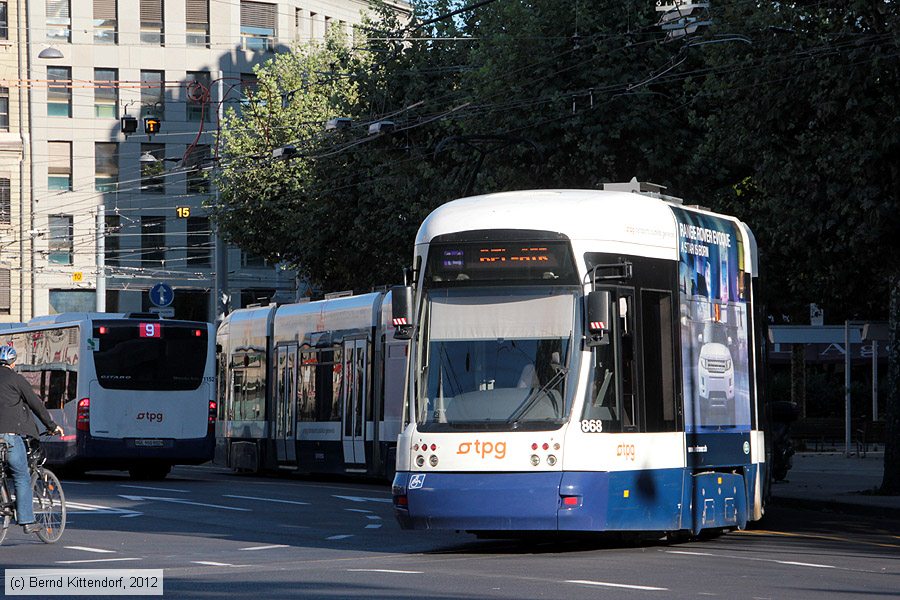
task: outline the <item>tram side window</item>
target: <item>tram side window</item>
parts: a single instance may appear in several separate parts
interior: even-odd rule
[[[621,360],[622,410],[620,418],[621,431],[639,431],[638,422],[638,406],[639,402],[636,376],[635,347],[634,309],[633,296],[628,294],[618,297],[618,323],[620,335]]]
[[[602,431],[618,431],[620,410],[617,391],[617,379],[615,375],[615,357],[608,333],[604,343],[594,348],[592,355],[592,383],[589,389],[589,393],[582,416],[582,420],[589,421],[600,421]]]
[[[643,290],[641,296],[641,331],[643,370],[645,425],[644,430],[650,432],[677,431],[674,356],[673,315],[672,295],[668,292]]]
[[[299,384],[297,389],[298,399],[298,408],[297,413],[300,421],[316,421],[316,378],[317,360],[315,352],[303,352],[301,355],[301,360],[299,372]]]
[[[611,330],[607,332],[605,342],[594,348],[592,354],[592,382],[582,418],[589,421],[600,421],[603,432],[630,432],[639,431],[639,391],[636,385],[635,335],[633,302],[634,296],[630,292],[620,292],[612,306],[615,316],[612,320]]]
[[[335,347],[318,353],[318,361],[315,366],[315,380],[314,385],[315,401],[314,420],[319,421],[341,421],[342,352],[340,346]]]
[[[243,416],[243,391],[244,371],[235,369],[233,372],[232,381],[232,392],[229,399],[228,410],[228,418],[231,420],[242,420]]]

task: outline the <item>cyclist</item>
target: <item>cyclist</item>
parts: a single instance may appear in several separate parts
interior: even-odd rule
[[[39,437],[39,433],[31,413],[36,414],[46,427],[55,434],[62,435],[64,431],[52,419],[41,401],[34,392],[26,379],[12,369],[18,356],[13,346],[3,345],[0,349],[0,439],[5,440],[9,448],[7,461],[14,481],[16,496],[16,511],[18,523],[22,525],[25,533],[33,533],[41,527],[35,521],[31,483],[31,475],[28,467],[27,454],[23,436]]]

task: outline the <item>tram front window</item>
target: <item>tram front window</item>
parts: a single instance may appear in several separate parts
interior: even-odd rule
[[[572,344],[575,304],[574,293],[558,289],[520,290],[505,288],[501,297],[496,291],[477,292],[471,289],[440,289],[429,291],[423,345],[426,351],[421,360],[418,424],[423,431],[478,429],[504,430],[525,429],[555,429],[563,423],[568,413],[565,384]]]

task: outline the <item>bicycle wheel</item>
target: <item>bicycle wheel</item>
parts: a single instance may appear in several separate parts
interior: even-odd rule
[[[46,543],[53,543],[61,539],[66,523],[66,513],[65,498],[61,484],[55,474],[46,469],[40,469],[32,475],[32,486],[34,498],[34,510],[36,522],[42,527],[36,532],[39,538]]]
[[[0,513],[2,513],[2,517],[0,517],[0,543],[2,543],[6,536],[8,528],[11,522],[11,514],[12,510],[11,503],[11,499],[5,481],[0,484]]]

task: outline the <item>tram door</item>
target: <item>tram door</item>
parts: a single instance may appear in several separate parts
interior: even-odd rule
[[[367,380],[367,344],[366,339],[345,340],[343,348],[344,402],[342,436],[345,462],[348,466],[353,464],[358,469],[364,469],[366,464],[365,445],[366,428],[365,424],[368,381]]]
[[[295,367],[297,352],[297,345],[282,346],[277,349],[276,421],[275,426],[275,438],[278,463],[296,462],[295,423],[295,416],[294,411],[296,394]]]

